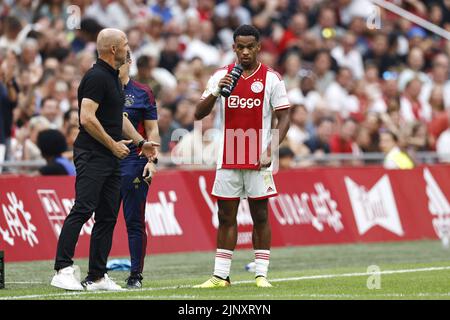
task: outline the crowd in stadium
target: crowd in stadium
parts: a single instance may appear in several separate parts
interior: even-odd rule
[[[204,158],[213,157],[217,149],[216,138],[194,134],[195,130],[205,131],[218,125],[219,111],[203,120],[203,127],[194,126],[194,111],[208,79],[215,70],[234,61],[232,31],[242,24],[253,24],[262,34],[260,61],[278,71],[284,79],[291,105],[291,127],[280,151],[283,167],[315,164],[311,161],[293,162],[309,154],[381,152],[380,137],[382,130],[394,133],[396,143],[413,157],[417,151],[436,151],[443,154],[450,154],[450,86],[449,73],[450,41],[386,10],[376,10],[369,0],[340,0],[332,1],[310,0],[79,0],[3,0],[0,4],[0,144],[7,145],[5,158],[10,161],[43,159],[42,148],[48,153],[62,154],[71,160],[71,149],[78,132],[78,112],[77,89],[81,78],[96,60],[95,43],[98,32],[105,27],[114,27],[125,31],[128,37],[132,60],[131,77],[151,87],[157,99],[159,129],[161,137],[161,154],[192,158],[192,148],[203,147]],[[394,0],[395,4],[450,32],[450,0]],[[178,143],[171,134],[181,127],[189,132]],[[52,134],[38,134],[52,128]]]

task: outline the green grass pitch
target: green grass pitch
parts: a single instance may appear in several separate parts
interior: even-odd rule
[[[272,249],[269,276],[274,288],[257,288],[254,283],[253,274],[245,271],[245,265],[253,260],[253,250],[237,250],[234,255],[231,274],[232,286],[228,288],[206,289],[195,289],[190,286],[203,282],[210,276],[213,268],[214,252],[151,255],[146,258],[144,274],[144,287],[139,290],[91,293],[85,292],[69,292],[51,287],[49,283],[53,274],[53,261],[46,261],[19,263],[8,263],[6,257],[6,284],[5,289],[0,290],[0,299],[112,299],[151,300],[196,299],[234,300],[259,299],[263,300],[322,299],[450,299],[450,251],[443,248],[439,241],[425,241],[409,242],[309,246]],[[127,272],[114,271],[109,273],[110,277],[124,287]],[[87,269],[87,259],[76,259],[76,264],[80,266],[83,278]],[[380,275],[366,272],[371,265],[379,266]]]

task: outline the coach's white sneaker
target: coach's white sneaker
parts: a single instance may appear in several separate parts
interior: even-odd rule
[[[92,281],[83,281],[82,284],[88,292],[89,291],[98,291],[102,290],[107,291],[123,291],[127,290],[118,285],[105,273],[103,278],[99,279],[99,280],[94,282]]]
[[[70,290],[78,291],[79,290],[84,290],[84,289],[76,275],[77,275],[76,268],[73,267],[75,266],[69,266],[64,268],[57,271],[56,273],[53,277],[51,283],[52,286],[63,289]]]

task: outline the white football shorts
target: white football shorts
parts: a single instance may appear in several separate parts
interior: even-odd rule
[[[235,200],[247,198],[257,200],[272,197],[277,195],[277,191],[275,185],[272,173],[273,172],[266,169],[260,170],[234,169],[217,169],[215,180],[212,192],[212,195],[221,200]]]

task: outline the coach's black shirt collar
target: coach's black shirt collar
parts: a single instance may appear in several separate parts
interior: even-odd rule
[[[100,58],[98,58],[96,62],[97,65],[102,67],[104,68],[115,76],[118,76],[119,74],[119,70],[115,69],[110,65],[106,62]]]

